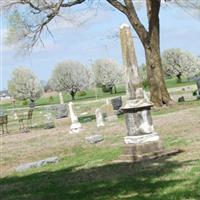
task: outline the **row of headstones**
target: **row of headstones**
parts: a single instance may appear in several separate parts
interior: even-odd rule
[[[194,93],[193,91],[193,96],[195,94],[196,97],[197,95],[197,100],[200,100],[200,79],[199,77],[196,81],[197,87],[197,89]],[[185,97],[183,96],[182,96],[178,98],[178,102],[184,102],[185,101]],[[182,89],[185,90],[185,88]]]
[[[117,115],[122,114],[122,112],[120,109],[122,105],[122,99],[121,97],[117,97],[110,100],[107,99],[105,104],[95,110],[95,115],[97,126],[98,127],[103,126],[106,124],[104,122],[105,120],[111,122],[111,121],[115,121],[117,119]],[[52,108],[56,111],[56,118],[59,119],[64,118],[69,116],[71,120],[72,123],[71,128],[73,131],[70,132],[76,132],[80,129],[81,125],[80,124],[77,116],[75,115],[73,107],[73,103],[70,102],[67,107],[66,103],[65,105],[64,103],[56,106],[56,107]],[[45,113],[44,114],[45,126],[43,127],[47,129],[55,127],[54,126],[53,119],[51,111],[50,110],[52,109],[46,109]]]
[[[109,122],[117,120],[117,114],[121,113],[120,112],[120,108],[122,105],[122,99],[121,97],[117,97],[117,98],[111,100],[112,104],[111,104],[109,100],[106,101],[106,104],[95,110],[96,122],[97,127],[100,127],[105,126],[104,119],[103,113],[104,114],[106,114],[106,118],[105,116],[106,121],[110,121]],[[70,127],[70,133],[77,133],[82,129],[82,125],[81,124],[78,120],[78,118],[75,114],[73,108],[73,104],[71,101],[69,104],[69,108],[70,118],[72,123]]]

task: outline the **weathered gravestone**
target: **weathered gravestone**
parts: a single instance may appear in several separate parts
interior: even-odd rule
[[[67,117],[68,115],[67,105],[65,104],[60,104],[56,106],[56,111],[57,115],[56,113],[56,118],[59,119]]]
[[[122,113],[122,110],[120,109],[122,105],[122,97],[120,97],[122,96],[111,99],[111,102],[114,110],[117,115],[118,115]]]
[[[196,82],[197,86],[197,99],[200,99],[200,78],[196,80],[198,81]]]
[[[22,172],[32,168],[37,168],[43,166],[47,164],[54,163],[58,163],[59,161],[58,157],[50,157],[43,160],[41,160],[34,162],[22,164],[16,167],[16,171],[18,172]]]
[[[79,133],[81,131],[82,127],[81,123],[78,121],[78,118],[75,114],[73,108],[73,103],[71,102],[68,104],[69,108],[71,123],[72,123],[70,127],[70,132],[71,134],[75,133]]]
[[[63,93],[61,92],[59,92],[59,96],[60,104],[64,104],[64,102]]]
[[[184,96],[182,96],[178,98],[178,102],[185,102],[185,100]]]
[[[101,109],[97,108],[95,112],[96,118],[97,127],[100,127],[105,126],[102,113]]]
[[[102,112],[105,117],[105,120],[109,122],[116,121],[117,119],[117,117],[113,109],[113,107],[111,103],[109,102],[107,102],[107,103],[101,106],[101,108]]]
[[[89,136],[85,138],[86,142],[91,143],[89,144],[93,144],[103,141],[103,139],[104,139],[102,135],[91,135],[93,136]]]
[[[125,67],[126,83],[126,92],[127,100],[125,104],[122,108],[125,114],[126,125],[128,132],[126,137],[124,137],[125,147],[125,154],[124,156],[133,161],[138,161],[146,159],[151,157],[154,155],[158,155],[163,153],[163,147],[158,133],[154,132],[154,128],[153,126],[151,112],[151,108],[153,105],[147,98],[144,93],[138,71],[138,66],[134,46],[131,34],[131,31],[129,26],[125,24],[121,26],[120,31],[121,45],[122,49],[123,61]]]
[[[44,128],[46,129],[50,129],[55,127],[55,124],[52,116],[51,109],[52,108],[47,108],[44,113]]]

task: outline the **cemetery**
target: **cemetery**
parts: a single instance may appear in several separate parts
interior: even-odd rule
[[[129,13],[128,9],[134,11],[135,5],[128,0],[120,1],[106,0],[113,6],[129,17],[130,24],[124,23],[118,27],[118,33],[122,62],[121,66],[114,60],[108,58],[95,60],[89,67],[78,61],[72,60],[59,61],[52,71],[51,76],[46,84],[42,83],[30,68],[20,67],[14,69],[8,81],[8,99],[0,101],[1,150],[0,171],[0,195],[3,200],[94,200],[111,200],[115,199],[132,200],[200,200],[200,57],[177,49],[166,49],[161,56],[156,50],[158,44],[151,41],[151,34],[156,34],[151,26],[151,19],[156,20],[152,13],[158,5],[155,1],[147,0],[147,9],[150,29],[147,33],[139,20]],[[61,8],[67,8],[85,2],[84,0],[59,1],[55,3],[28,1],[17,0],[17,4],[30,6],[32,14],[37,15],[44,11],[48,14],[47,21],[43,21],[45,27],[59,12]],[[137,51],[137,39],[133,36],[132,25],[145,48],[146,66],[140,66]],[[37,32],[33,39],[37,38],[42,29],[34,30],[35,25],[30,28],[31,33]],[[21,22],[19,17],[15,12],[17,24]],[[14,6],[8,2],[8,6]]]

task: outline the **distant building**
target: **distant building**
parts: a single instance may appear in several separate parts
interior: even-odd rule
[[[2,90],[4,91],[0,91],[0,101],[8,100],[12,98],[11,97],[9,93],[8,94],[8,90]]]

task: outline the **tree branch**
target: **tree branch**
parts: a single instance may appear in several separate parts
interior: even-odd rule
[[[123,13],[126,14],[127,12],[126,6],[122,4],[122,3],[117,0],[107,0],[108,4],[109,3],[114,7]]]
[[[132,0],[124,0],[126,6],[127,12],[126,14],[133,27],[141,40],[144,45],[148,40],[148,32],[145,28],[143,24],[141,23],[140,19],[139,19],[134,6]]]
[[[66,3],[62,3],[61,6],[62,7],[71,7],[75,5],[80,4],[86,1],[87,0],[72,0],[74,1],[70,1]]]

